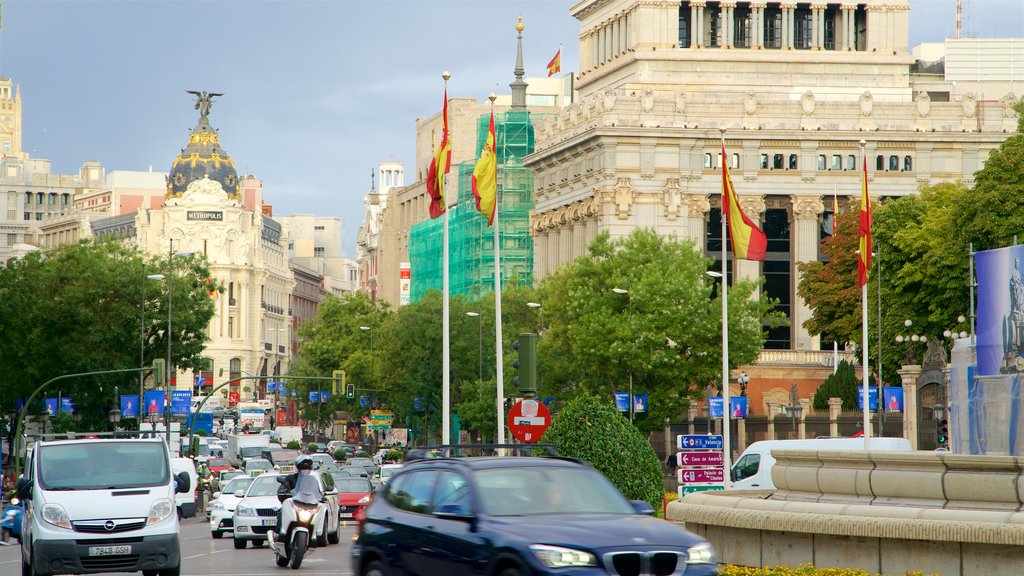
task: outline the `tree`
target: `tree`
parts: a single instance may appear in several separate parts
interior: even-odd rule
[[[841,398],[843,410],[858,410],[857,389],[861,382],[856,378],[854,366],[844,360],[837,365],[835,373],[828,376],[815,392],[813,399],[813,406],[815,410],[827,413],[829,398]]]
[[[822,241],[821,249],[827,261],[801,262],[797,266],[800,276],[797,292],[812,311],[811,317],[802,326],[812,334],[820,335],[823,342],[840,342],[859,341],[858,337],[861,332],[861,289],[856,285],[857,255],[859,239],[859,221],[858,212],[851,212],[836,218],[832,235]]]
[[[678,418],[688,405],[702,394],[704,385],[721,381],[721,301],[714,282],[705,275],[710,263],[690,243],[658,236],[651,230],[642,229],[614,242],[604,233],[591,244],[589,254],[545,279],[542,289],[545,329],[539,343],[542,392],[564,400],[588,391],[610,401],[614,392],[626,390],[631,379],[634,393],[649,393],[650,412],[636,416],[635,423],[645,431],[661,428],[665,418]],[[731,368],[754,361],[762,348],[766,334],[765,328],[785,324],[784,316],[772,310],[776,303],[766,297],[754,298],[755,282],[737,281],[729,290],[729,359]],[[614,293],[613,288],[626,289],[626,293]]]
[[[542,442],[553,444],[560,455],[579,458],[588,462],[603,474],[629,499],[647,501],[654,509],[661,505],[664,492],[664,482],[660,462],[652,447],[638,430],[609,403],[589,394],[582,394],[566,404],[543,436]]]

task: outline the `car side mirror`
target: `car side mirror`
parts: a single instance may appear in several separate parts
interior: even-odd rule
[[[647,515],[654,515],[655,511],[653,507],[647,502],[642,500],[632,500],[631,503],[634,509],[638,514]]]
[[[245,495],[245,491],[240,489],[234,492],[234,496],[239,498],[243,498]]]
[[[21,475],[16,482],[15,487],[15,495],[22,500],[31,500],[32,482],[22,475]]]
[[[460,504],[454,503],[441,505],[434,513],[435,516],[441,518],[466,521],[474,519],[475,517],[468,508]]]
[[[177,493],[186,493],[190,492],[192,488],[190,478],[187,472],[183,471],[178,473],[175,477],[177,481],[177,485],[176,490]]]
[[[222,494],[222,492],[218,491],[212,494],[213,499],[215,499],[221,496]]]

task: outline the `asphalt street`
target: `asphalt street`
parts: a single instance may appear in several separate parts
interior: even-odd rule
[[[242,550],[235,550],[230,533],[218,541],[211,537],[208,524],[200,518],[182,520],[181,527],[182,576],[284,576],[291,574],[306,576],[349,576],[353,574],[350,559],[351,542],[355,529],[352,522],[344,523],[339,544],[316,549],[306,556],[299,570],[277,567],[272,553],[266,545],[259,548],[248,547]],[[11,575],[20,573],[21,553],[16,541],[12,540],[12,546],[0,546],[0,574]]]

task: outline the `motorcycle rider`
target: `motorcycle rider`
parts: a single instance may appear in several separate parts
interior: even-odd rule
[[[280,482],[277,495],[280,502],[283,502],[291,497],[304,502],[323,502],[324,496],[317,478],[311,474],[313,467],[313,460],[307,455],[301,455],[295,460],[296,472],[288,475]],[[268,536],[272,543],[275,539],[276,535],[281,534],[282,512],[279,508],[277,516],[277,522],[274,531]]]

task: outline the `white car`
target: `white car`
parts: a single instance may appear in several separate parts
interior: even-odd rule
[[[392,475],[402,468],[402,464],[384,464],[377,468],[377,469],[374,473],[372,480],[374,487],[378,490],[384,486]]]
[[[214,498],[208,507],[211,536],[216,539],[222,538],[225,532],[233,532],[233,517],[237,504],[242,498],[239,493],[244,496],[244,492],[252,482],[252,478],[247,476],[236,476],[227,482],[222,491],[214,493]]]
[[[237,503],[233,517],[234,537],[234,545],[236,549],[245,548],[247,542],[252,540],[253,546],[260,547],[266,540],[268,531],[274,529],[281,504],[277,496],[279,485],[278,478],[284,475],[276,473],[264,473],[254,478],[243,498]],[[328,508],[324,530],[321,534],[317,535],[317,545],[337,544],[340,540],[339,505],[336,486],[333,479],[328,473],[310,472],[319,480]]]

